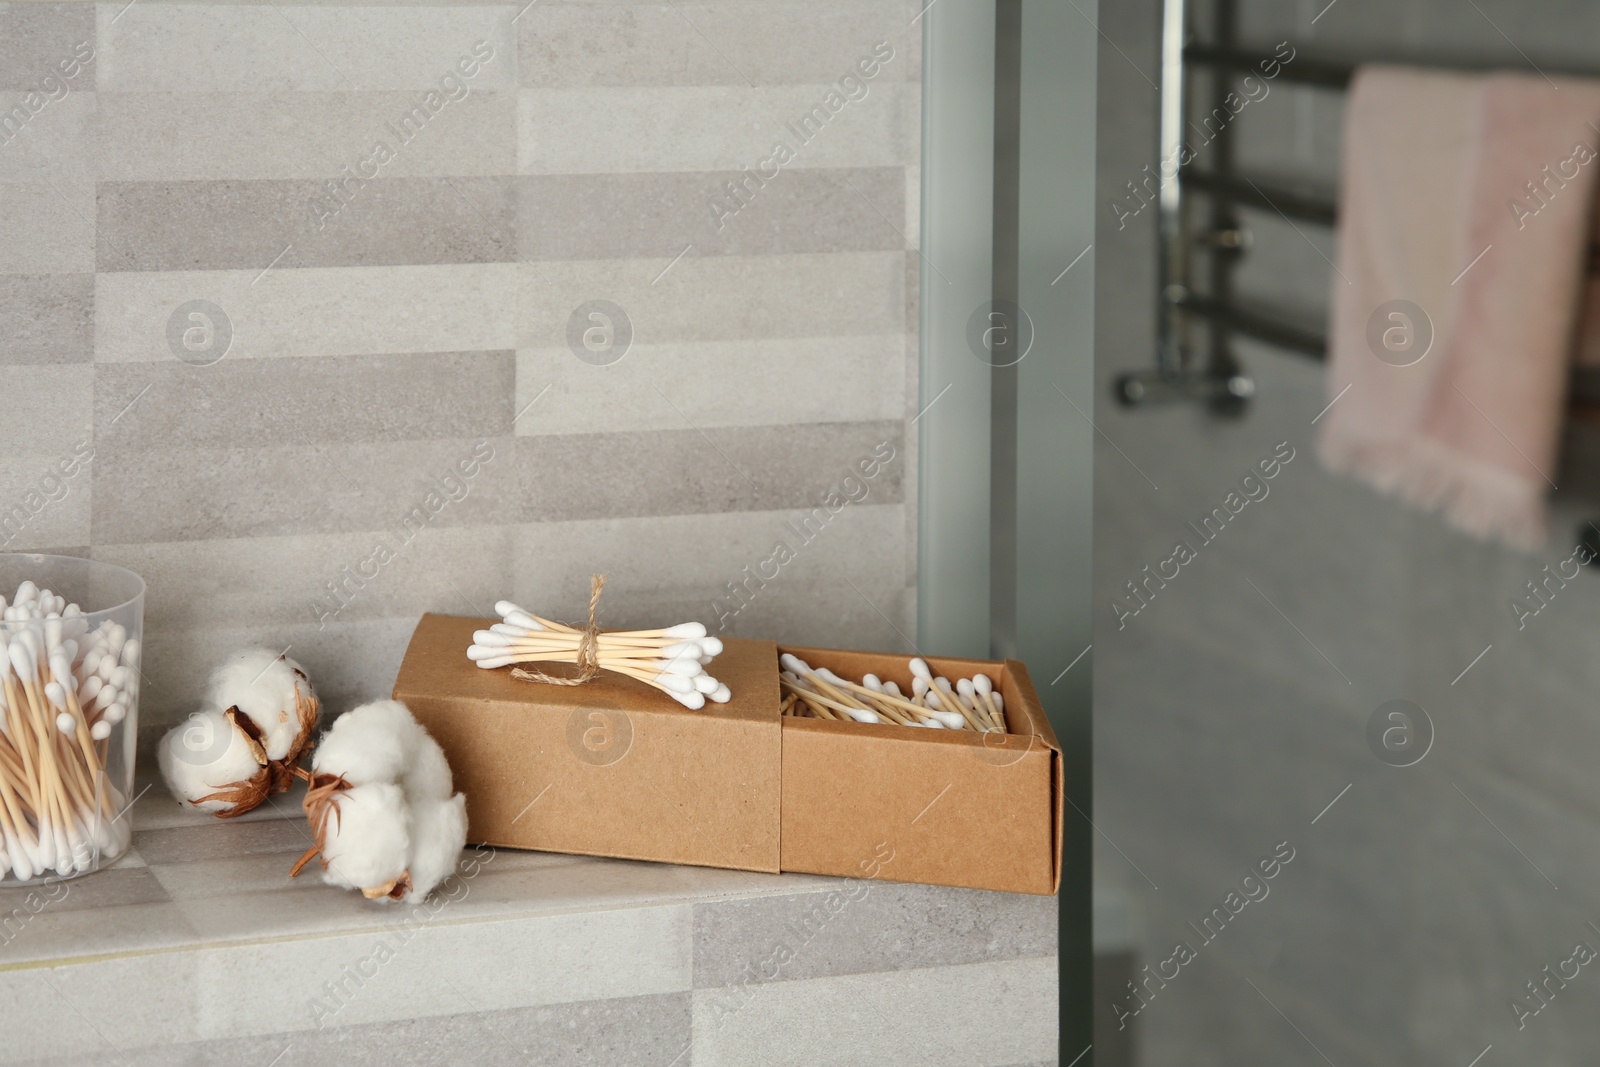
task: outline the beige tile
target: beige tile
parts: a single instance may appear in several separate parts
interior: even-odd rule
[[[916,131],[907,129],[906,111],[917,98],[917,87],[882,80],[860,84],[853,99],[834,94],[835,111],[825,106],[817,119],[811,112],[830,97],[830,86],[810,84],[752,88],[742,85],[664,88],[651,87],[524,89],[518,98],[519,174],[574,174],[685,171],[737,172],[746,167],[767,173],[795,168],[902,166],[917,161]],[[782,144],[794,158],[784,165],[775,159],[775,146]]]
[[[93,369],[98,444],[110,451],[174,447],[213,448],[437,438],[498,437],[512,432],[514,356],[511,352],[442,353],[345,356],[306,361],[228,359],[200,369],[173,360],[154,364],[103,364]],[[137,397],[137,406],[121,419],[116,416]]]
[[[4,410],[0,414],[0,456],[11,456],[25,451],[39,453],[71,453],[73,447],[84,439],[91,425],[94,390],[92,367],[84,365],[45,366],[0,366],[0,397],[4,397]]]
[[[7,207],[0,215],[0,273],[52,274],[57,273],[82,273],[94,270],[94,229],[95,193],[92,182],[68,181],[58,176],[29,181],[0,183],[0,199]]]
[[[700,989],[836,976],[1052,956],[1057,946],[1057,903],[1056,898],[866,881],[847,881],[828,891],[697,905],[694,918],[695,988]],[[772,931],[779,931],[780,943],[789,950],[774,979],[765,966],[773,950]]]
[[[401,145],[391,126],[412,110],[416,93],[395,91],[309,93],[305,92],[102,92],[98,94],[100,175],[110,181],[159,181],[225,179],[307,179],[325,181],[343,178],[346,165],[358,173],[381,140],[394,154],[379,170],[384,177],[436,176],[493,176],[513,173],[516,165],[516,93],[484,90],[468,82],[469,95],[452,103],[424,127],[423,133]]]
[[[94,82],[95,11],[91,5],[72,3],[40,3],[36,4],[8,4],[0,10],[0,90],[42,90],[46,96],[50,93],[51,83],[45,80],[51,76],[74,87],[85,84],[92,91]],[[77,71],[70,79],[66,76],[69,71]]]
[[[62,478],[60,463],[69,453],[43,453],[23,452],[0,456],[0,551],[51,551],[89,544],[90,535],[92,480],[78,467],[72,478]]]
[[[896,334],[903,329],[904,254],[896,252],[856,252],[736,256],[698,256],[692,251],[674,263],[677,249],[663,257],[622,262],[600,260],[539,263],[538,270],[546,289],[529,282],[519,293],[519,348],[565,348],[569,318],[589,299],[604,298],[624,308],[641,343]]]
[[[94,277],[89,274],[58,274],[54,275],[0,274],[0,336],[7,337],[7,343],[0,355],[0,364],[42,364],[87,362],[93,359],[93,309]]]
[[[0,92],[0,182],[51,181],[82,185],[92,182],[96,175],[97,111],[92,72],[82,72],[75,79],[56,82],[55,97],[39,98],[28,93]]]
[[[549,87],[617,86],[766,85],[832,81],[853,71],[857,60],[870,58],[874,44],[890,40],[896,55],[881,66],[877,80],[900,80],[908,75],[907,53],[915,53],[915,30],[901,4],[886,0],[857,3],[767,3],[756,5],[729,3],[619,3],[611,0],[593,4],[538,4],[518,20],[522,85]]]
[[[776,1067],[816,1064],[863,1065],[906,1062],[953,1067],[981,1067],[1047,1059],[1055,1054],[1057,1042],[1057,959],[1052,957],[775,983],[752,987],[750,995],[730,1004],[721,990],[696,990],[693,1059],[697,1067],[721,1067],[759,1062]]]
[[[117,271],[272,270],[325,267],[504,262],[512,259],[513,195],[511,179],[391,177],[382,174],[370,181],[348,176],[331,191],[326,183],[305,180],[283,181],[103,182],[98,184],[97,259],[100,269]]]
[[[504,264],[463,264],[459,265],[274,270],[261,277],[260,271],[116,273],[97,275],[95,300],[96,360],[104,363],[174,359],[167,341],[168,321],[183,303],[204,298],[222,308],[232,324],[236,354],[251,358],[392,352],[514,349],[514,314],[528,268]]]
[[[528,260],[676,257],[691,248],[697,256],[904,250],[908,240],[893,221],[903,215],[904,178],[899,168],[786,169],[769,179],[753,177],[741,201],[731,197],[724,184],[739,176],[730,172],[561,175],[525,175],[518,180],[519,205],[517,235],[519,250]]]
[[[481,39],[494,50],[470,84],[479,89],[506,88],[516,84],[510,22],[515,12],[509,7],[455,5],[430,7],[346,5],[167,4],[135,5],[122,12],[113,4],[99,5],[98,88],[114,91],[174,91],[179,92],[432,90]]]
[[[677,430],[690,423],[699,428],[898,419],[904,414],[903,337],[892,335],[659,344],[641,342],[637,337],[630,351],[616,363],[600,367],[581,361],[568,348],[527,350],[517,353],[517,411],[540,399],[517,423],[517,433],[528,436],[620,430]]]

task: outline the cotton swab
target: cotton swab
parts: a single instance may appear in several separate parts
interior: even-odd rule
[[[1005,732],[1005,722],[991,678],[981,673],[952,683],[947,678],[935,676],[926,661],[918,657],[907,663],[912,677],[912,693],[908,699],[894,681],[884,681],[874,674],[866,674],[859,683],[846,680],[827,668],[814,668],[790,652],[781,655],[780,689],[784,694],[783,715],[889,723],[920,728]]]
[[[595,628],[580,629],[539,616],[505,599],[494,606],[502,621],[475,632],[466,656],[483,670],[541,662],[558,662],[578,665],[585,672],[578,679],[554,678],[537,671],[515,671],[514,676],[555,684],[581,684],[594,669],[604,669],[646,682],[692,710],[702,708],[706,702],[725,703],[731,699],[730,689],[703,669],[724,649],[721,640],[708,635],[703,623],[691,622],[656,629],[602,632]],[[603,580],[597,576],[593,585],[590,608],[591,619]]]

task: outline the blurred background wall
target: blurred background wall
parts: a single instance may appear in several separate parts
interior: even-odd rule
[[[594,570],[609,574],[601,620],[616,626],[694,617],[730,632],[863,647],[900,647],[915,615],[915,438],[904,430],[915,410],[918,181],[921,5],[909,2],[406,4],[0,4],[0,524],[3,549],[84,553],[133,568],[150,581],[144,725],[151,730],[193,709],[204,674],[233,647],[284,646],[317,676],[330,708],[386,692],[419,612],[485,614],[504,596],[562,618],[580,615]],[[882,472],[798,529],[863,458],[877,453]],[[772,563],[780,539],[794,558]]]
[[[1312,422],[1327,402],[1320,362],[1242,341],[1238,346],[1259,391],[1245,419],[1219,422],[1196,404],[1126,411],[1109,398],[1112,376],[1154,362],[1155,209],[1119,222],[1109,202],[1156,159],[1158,2],[1101,4],[1097,322],[1098,425],[1105,435],[1096,455],[1095,813],[1101,946],[1133,945],[1135,966],[1155,965],[1186,940],[1197,955],[1118,1032],[1116,1002],[1138,1007],[1119,977],[1096,1006],[1097,1049],[1112,1050],[1132,1033],[1140,1064],[1340,1063],[1436,1065],[1496,1064],[1588,1063],[1600,1038],[1600,978],[1586,969],[1520,1030],[1509,1001],[1570,955],[1576,942],[1600,943],[1600,776],[1600,656],[1600,575],[1582,573],[1520,630],[1509,602],[1574,550],[1580,520],[1600,513],[1594,431],[1569,429],[1550,545],[1531,556],[1481,544],[1318,467]],[[1405,0],[1241,4],[1241,35],[1267,56],[1285,38],[1301,49],[1471,54],[1529,71],[1524,57],[1600,66],[1600,8],[1551,0]],[[1234,121],[1239,162],[1331,181],[1337,173],[1342,96],[1278,83]],[[1331,232],[1247,211],[1255,243],[1239,273],[1241,290],[1319,315],[1327,305]],[[1295,449],[1264,501],[1251,504],[1122,630],[1109,603],[1172,549],[1280,441]],[[1437,731],[1432,749],[1418,765],[1396,769],[1377,759],[1364,733],[1375,708],[1397,697],[1423,706]],[[1295,850],[1261,901],[1249,904],[1209,943],[1193,930],[1282,841]]]

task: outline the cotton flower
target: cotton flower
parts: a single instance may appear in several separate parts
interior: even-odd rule
[[[360,890],[369,899],[421,900],[453,871],[466,840],[465,795],[452,793],[451,773],[442,751],[401,702],[385,700],[358,707],[336,719],[314,752],[305,810],[318,844],[301,857],[291,874],[320,854],[326,883]]]
[[[159,746],[158,763],[171,792],[183,805],[228,819],[254,809],[271,794],[285,792],[309,743],[319,706],[308,676],[298,663],[268,649],[255,649],[236,652],[210,677],[207,706],[167,733]]]

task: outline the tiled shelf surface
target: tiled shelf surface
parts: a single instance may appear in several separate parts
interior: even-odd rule
[[[881,882],[751,873],[482,848],[466,850],[456,874],[424,905],[379,904],[322,884],[313,867],[291,882],[286,871],[308,842],[295,796],[230,823],[181,811],[157,784],[137,801],[133,849],[109,869],[56,887],[0,891],[0,995],[6,1032],[0,1062],[67,1064],[524,1064],[689,1065],[819,1063],[1006,1065],[1055,1063],[1057,1003],[1056,918],[1054,899]]]

